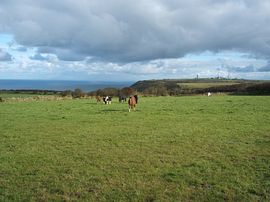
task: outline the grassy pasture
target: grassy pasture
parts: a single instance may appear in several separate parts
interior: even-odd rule
[[[178,86],[183,87],[187,89],[201,89],[213,87],[222,86],[232,85],[241,84],[238,82],[194,82],[192,83],[178,83]]]
[[[70,200],[93,201],[247,201],[270,201],[270,97],[232,96],[191,96],[189,97],[158,97],[140,98],[136,112],[128,113],[127,104],[114,103],[110,105],[96,104],[95,100],[71,100],[49,101],[19,102],[5,102],[0,104],[0,201],[66,201]]]

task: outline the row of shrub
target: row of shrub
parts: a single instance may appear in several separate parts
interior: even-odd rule
[[[126,96],[126,97],[131,95],[137,92],[133,89],[129,87],[125,87],[121,89],[115,88],[109,88],[99,89],[95,91],[93,91],[86,93],[82,91],[82,90],[78,88],[73,91],[69,90],[61,92],[61,96],[65,97],[66,96],[70,96],[74,98],[78,98],[87,97],[92,96],[90,97],[97,96],[106,96],[117,97],[121,95]]]
[[[85,92],[78,88],[72,91],[72,90],[59,91],[45,90],[23,90],[25,89],[19,90],[0,90],[0,95],[1,93],[6,94],[25,94],[44,95],[55,95],[65,97],[79,98],[93,96],[118,96],[122,95],[127,96],[134,94],[136,91],[133,89],[129,87],[125,87],[121,89],[115,88],[109,88],[99,89],[95,91],[87,92]],[[0,101],[3,100],[1,97]]]

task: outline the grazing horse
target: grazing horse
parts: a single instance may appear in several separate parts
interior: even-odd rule
[[[128,101],[129,109],[129,113],[131,110],[132,109],[137,110],[135,109],[137,102],[138,104],[138,96],[136,95],[132,96],[131,96]]]
[[[107,97],[103,97],[103,100],[104,104],[111,104],[112,98],[109,96],[105,96]]]
[[[120,95],[119,98],[119,102],[121,103],[126,102],[126,96],[122,95]]]

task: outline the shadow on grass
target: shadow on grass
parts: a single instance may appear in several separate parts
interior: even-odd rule
[[[93,102],[95,103],[86,103],[84,104],[91,105],[98,105],[103,103],[99,103]]]
[[[100,112],[106,112],[104,113],[109,112],[128,112],[128,109],[102,109],[104,110],[100,110]],[[130,113],[134,112],[138,112],[141,110],[134,110],[136,111],[132,110],[131,111]]]
[[[124,112],[129,110],[121,109],[104,109],[100,111],[103,112]]]

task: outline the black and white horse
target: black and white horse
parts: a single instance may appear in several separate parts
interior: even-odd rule
[[[105,96],[107,97],[103,97],[103,100],[104,104],[111,104],[112,100],[111,96]]]

